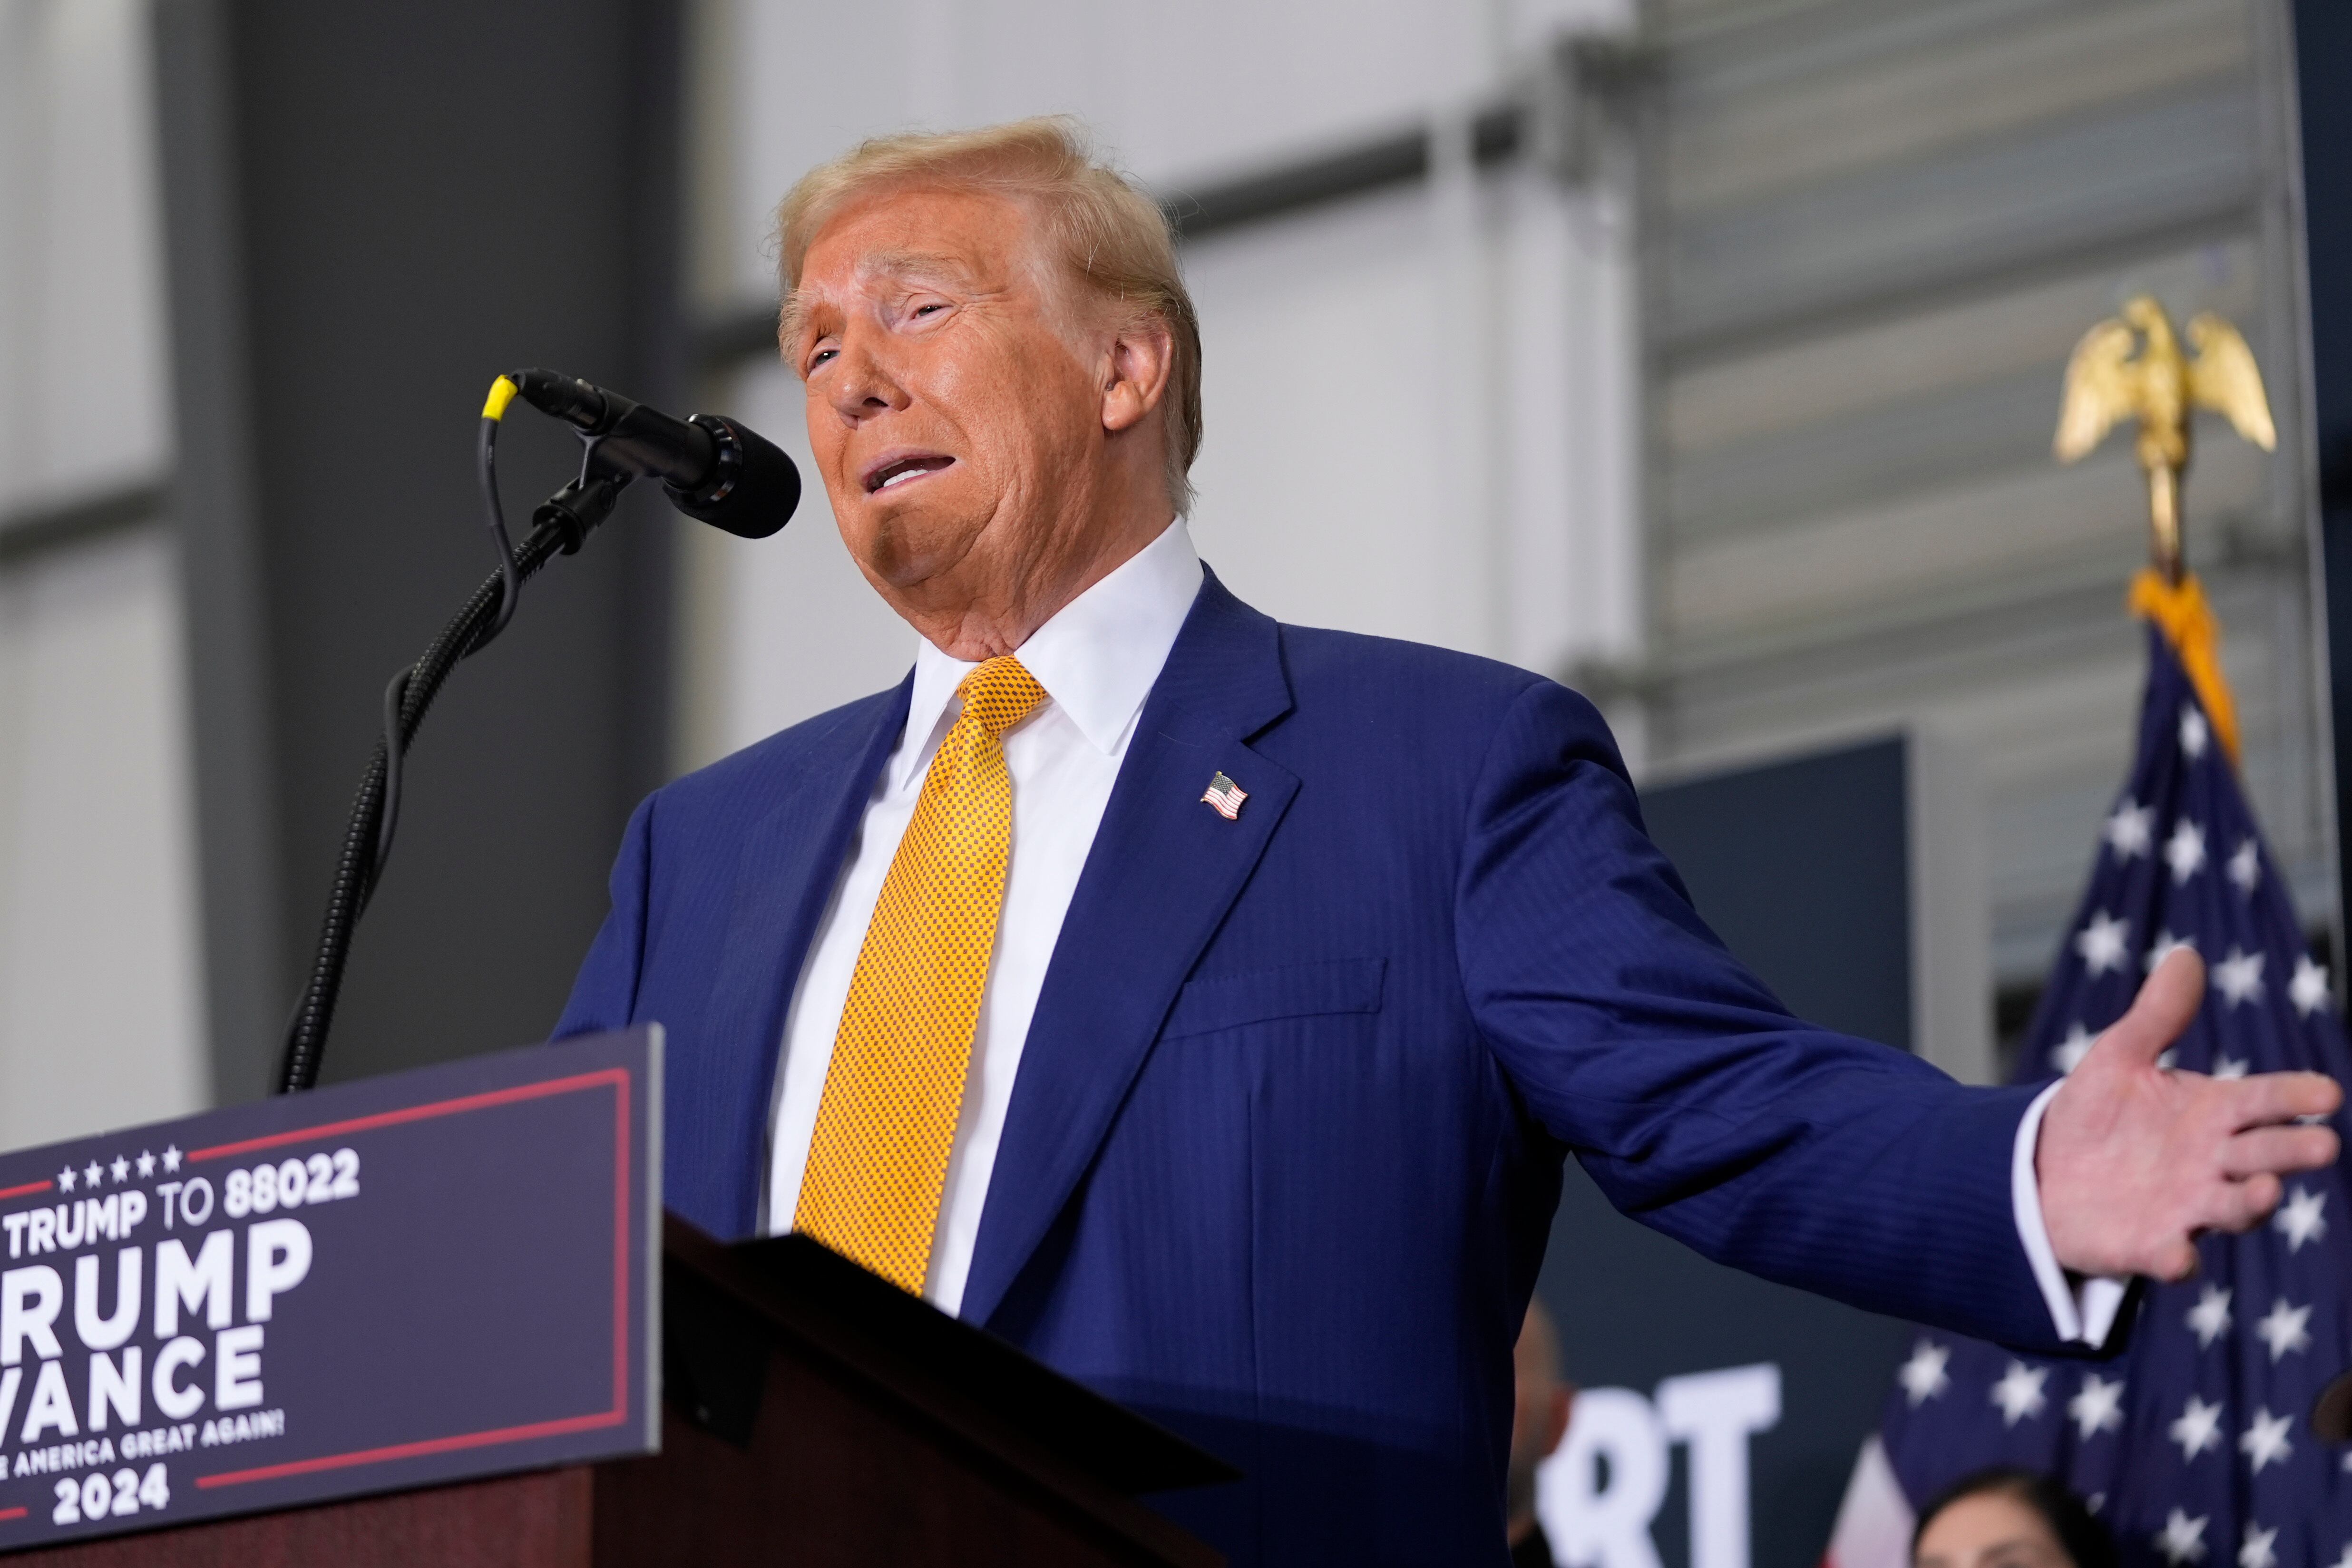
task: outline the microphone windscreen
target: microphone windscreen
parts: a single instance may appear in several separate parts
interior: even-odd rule
[[[744,538],[765,538],[781,530],[792,517],[801,497],[802,481],[796,466],[789,455],[768,440],[735,421],[719,416],[698,415],[693,422],[708,429],[722,426],[740,459],[740,470],[712,496],[709,490],[691,494],[666,486],[672,503],[688,515]]]

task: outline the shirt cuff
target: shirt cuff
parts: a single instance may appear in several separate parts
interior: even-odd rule
[[[2035,1161],[2039,1129],[2051,1099],[2063,1084],[2063,1079],[2051,1084],[2032,1100],[2019,1125],[2012,1154],[2012,1198],[2014,1221],[2036,1283],[2048,1307],[2059,1341],[2100,1348],[2109,1340],[2126,1294],[2127,1281],[2111,1276],[2092,1277],[2077,1285],[2057,1263],[2043,1222]]]

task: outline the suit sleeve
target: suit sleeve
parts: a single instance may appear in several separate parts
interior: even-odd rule
[[[609,879],[611,907],[583,961],[565,1009],[551,1037],[558,1040],[575,1035],[625,1029],[632,1020],[643,960],[655,797],[647,797],[632,814]]]
[[[2032,1089],[1969,1090],[1908,1053],[1802,1023],[1731,956],[1697,916],[1676,873],[1643,832],[1637,802],[1604,724],[1585,699],[1546,681],[1525,691],[1498,728],[1474,789],[1456,908],[1461,966],[1473,1016],[1533,1117],[1572,1152],[1618,1209],[1729,1266],[1860,1306],[2032,1349],[2062,1348],[2018,1234],[2011,1201],[2011,1152]]]

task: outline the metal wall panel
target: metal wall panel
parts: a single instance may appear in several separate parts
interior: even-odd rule
[[[2177,317],[2215,308],[2238,322],[2266,370],[2283,449],[2265,455],[2205,420],[2189,488],[2189,552],[2227,625],[2226,661],[2246,726],[2246,777],[2308,919],[2326,921],[2334,906],[2315,694],[2285,204],[2283,21],[2271,0],[1946,0],[1798,5],[1719,0],[1653,5],[1646,19],[1661,64],[1641,132],[1653,637],[1645,683],[1650,765],[1666,775],[1904,726],[1946,737],[1967,760],[1985,813],[1996,972],[2026,984],[2047,964],[2127,752],[2140,670],[2139,632],[2122,613],[2121,588],[2145,555],[2144,498],[2125,436],[2074,469],[2049,456],[2063,363],[2077,336],[2135,291],[2155,292]]]

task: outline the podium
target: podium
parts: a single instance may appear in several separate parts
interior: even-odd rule
[[[807,1568],[856,1565],[1212,1565],[1223,1557],[1137,1500],[1140,1493],[1233,1479],[1236,1472],[1199,1449],[797,1236],[724,1246],[673,1216],[663,1226],[663,1448],[658,1455],[435,1487],[22,1552],[8,1560],[30,1568],[278,1568],[322,1563],[362,1568],[430,1563],[454,1568],[623,1568],[791,1563]]]

